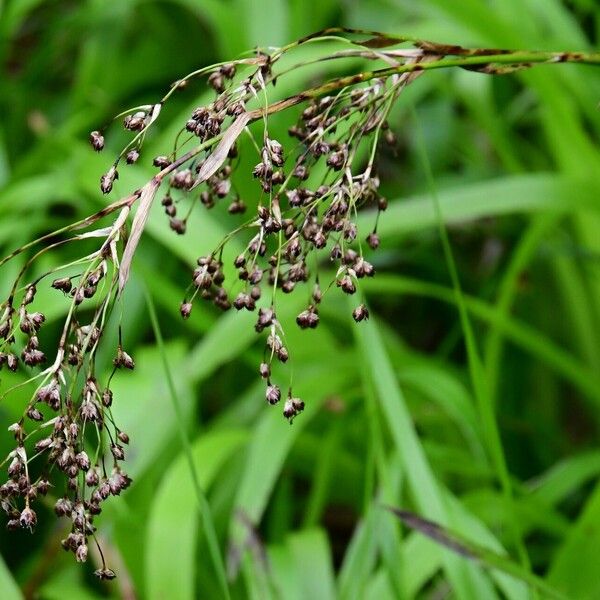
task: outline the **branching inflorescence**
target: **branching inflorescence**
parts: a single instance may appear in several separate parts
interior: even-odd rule
[[[364,258],[363,247],[378,248],[377,222],[388,203],[380,194],[375,162],[379,143],[395,145],[395,137],[387,123],[388,114],[404,88],[426,70],[456,66],[487,73],[503,73],[541,63],[576,62],[600,65],[599,55],[469,49],[373,33],[334,29],[310,36],[280,49],[257,50],[253,56],[200,69],[175,82],[160,103],[135,108],[117,116],[134,136],[99,182],[102,193],[109,194],[123,164],[135,164],[144,154],[144,141],[170,96],[196,78],[205,77],[216,94],[213,102],[195,109],[181,128],[171,152],[150,158],[159,172],[140,189],[87,218],[25,245],[0,264],[26,252],[27,258],[2,306],[0,322],[0,367],[26,373],[28,379],[21,384],[35,387],[20,419],[9,427],[17,445],[4,461],[9,479],[0,487],[1,505],[8,517],[8,529],[35,527],[37,519],[32,503],[56,489],[55,513],[70,520],[70,531],[62,543],[80,562],[87,559],[89,538],[95,539],[94,516],[101,512],[103,501],[127,488],[131,481],[121,467],[129,439],[113,419],[111,381],[117,369],[134,369],[134,361],[119,342],[114,350],[113,371],[104,382],[96,371],[96,356],[110,315],[127,282],[131,264],[153,202],[162,187],[161,203],[174,233],[185,234],[191,212],[200,205],[209,209],[225,202],[231,215],[247,213],[247,205],[232,183],[232,174],[239,162],[237,139],[248,134],[257,157],[253,173],[261,198],[251,216],[233,228],[210,254],[199,257],[179,312],[186,319],[198,301],[211,302],[220,309],[256,312],[255,331],[265,334],[265,354],[258,371],[265,382],[265,400],[274,406],[283,400],[283,415],[291,421],[304,409],[304,401],[294,396],[291,384],[283,392],[274,375],[275,365],[290,359],[283,328],[277,317],[276,300],[278,293],[288,294],[304,284],[309,300],[295,320],[302,329],[318,327],[319,307],[326,293],[337,288],[347,295],[354,295],[361,278],[374,276],[374,266]],[[280,69],[281,59],[303,44],[330,41],[348,44],[348,48],[323,54],[317,61],[356,58],[382,62],[381,68],[334,79],[273,103],[268,101],[276,82],[307,62]],[[50,366],[37,370],[48,359],[40,349],[38,334],[45,321],[44,313],[33,310],[39,285],[49,285],[64,296],[69,309]],[[97,250],[28,281],[38,258],[49,251],[72,242],[98,239]],[[299,104],[304,105],[297,122],[289,127],[290,143],[270,137],[269,117]],[[233,259],[237,280],[225,281],[224,248],[235,236],[244,239],[244,250]],[[359,209],[373,206],[373,229],[359,232],[355,221]],[[333,263],[336,275],[321,283],[317,273],[321,261]],[[104,131],[93,131],[89,140],[96,151],[104,149]],[[369,317],[367,306],[358,302],[352,316],[357,323]],[[115,576],[102,560],[96,575],[107,580]],[[248,127],[253,122],[263,123],[261,136]],[[92,228],[107,217],[115,219],[109,226]],[[128,217],[137,203],[137,210],[127,235]],[[412,48],[397,47],[411,41]]]

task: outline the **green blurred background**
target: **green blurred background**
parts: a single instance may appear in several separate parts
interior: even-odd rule
[[[381,222],[382,248],[371,256],[379,275],[362,288],[375,318],[356,327],[350,320],[352,305],[339,293],[326,300],[319,329],[305,333],[288,326],[297,388],[308,409],[291,427],[266,405],[256,371],[263,349],[247,315],[196,310],[183,324],[177,310],[195,258],[211,250],[232,222],[222,211],[198,214],[187,236],[174,236],[158,206],[150,219],[126,296],[125,341],[139,368],[117,378],[115,414],[132,439],[127,467],[135,482],[123,498],[110,500],[98,523],[105,552],[120,578],[106,585],[93,579],[93,561],[81,566],[60,549],[61,525],[42,507],[37,532],[0,533],[0,597],[58,599],[127,598],[174,599],[223,597],[204,535],[203,520],[182,449],[181,436],[144,298],[146,285],[156,305],[197,468],[210,505],[224,561],[240,567],[229,575],[232,598],[328,599],[333,598],[535,598],[535,592],[521,580],[533,573],[570,598],[600,598],[600,451],[597,444],[600,421],[600,114],[600,68],[557,64],[498,78],[459,70],[426,74],[402,97],[390,121],[399,138],[398,152],[382,154],[379,169],[390,207]],[[594,0],[344,0],[117,0],[0,0],[0,242],[3,254],[44,233],[94,211],[105,203],[97,183],[124,139],[118,131],[108,137],[108,151],[98,156],[89,149],[86,135],[125,108],[158,100],[173,80],[198,67],[231,58],[258,45],[279,45],[328,26],[361,27],[470,46],[587,51],[599,47],[600,10]],[[521,565],[513,578],[468,560],[407,529],[382,506],[408,508]],[[164,153],[190,109],[211,97],[202,83],[172,98],[139,164],[121,175],[110,198],[128,194],[153,173],[148,157]],[[444,256],[431,193],[438,195],[464,294],[463,319]],[[15,394],[0,404],[0,422],[7,425],[19,416],[24,396]],[[299,76],[281,94],[341,72],[326,66]],[[49,331],[57,330],[67,304],[48,294]],[[291,297],[283,315],[290,323],[301,306]],[[17,265],[4,269],[0,284],[4,291]],[[0,437],[2,455],[12,448],[7,432]],[[280,138],[290,123],[279,118],[274,125]],[[49,268],[69,255],[59,253],[44,263]],[[373,217],[361,217],[365,235]],[[428,183],[426,163],[430,162],[434,180]],[[257,193],[247,189],[249,204]]]

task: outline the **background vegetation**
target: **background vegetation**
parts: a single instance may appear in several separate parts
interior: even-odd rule
[[[597,444],[600,421],[600,152],[600,69],[562,64],[494,78],[461,70],[426,74],[404,96],[390,119],[399,139],[399,152],[381,155],[380,172],[390,205],[379,229],[383,247],[372,257],[379,274],[363,288],[374,318],[357,326],[350,321],[351,305],[338,293],[324,303],[320,328],[304,333],[290,327],[297,391],[308,408],[291,426],[265,404],[256,368],[263,349],[245,315],[198,310],[183,324],[177,310],[193,259],[211,249],[228,226],[227,214],[203,211],[188,235],[180,239],[168,227],[159,207],[151,217],[127,293],[126,341],[139,368],[118,378],[115,391],[117,418],[132,440],[128,469],[135,482],[123,498],[109,502],[99,522],[106,551],[119,579],[102,584],[60,548],[61,529],[48,510],[36,532],[0,533],[0,590],[4,600],[26,595],[47,599],[116,597],[160,599],[224,597],[205,537],[207,518],[215,524],[233,598],[530,598],[538,593],[522,581],[534,573],[567,598],[600,598],[600,451]],[[87,133],[124,108],[156,100],[174,79],[200,66],[227,59],[257,45],[281,44],[329,25],[363,27],[465,45],[561,50],[598,48],[600,10],[593,0],[420,0],[275,0],[71,1],[11,0],[0,7],[0,236],[2,253],[104,205],[97,183],[122,139],[109,137],[109,155],[94,155],[87,143]],[[399,506],[442,524],[477,545],[510,557],[516,576],[504,575],[493,556],[475,563],[403,526],[383,505]],[[172,101],[140,165],[116,182],[114,198],[132,191],[152,173],[147,157],[162,153],[185,116],[210,93],[199,83]],[[210,509],[197,498],[182,445],[182,426],[191,439],[193,456]],[[16,393],[0,404],[0,422],[7,425],[20,413],[23,397]],[[439,227],[446,226],[462,290],[451,279]],[[152,296],[165,342],[162,353],[148,314],[145,287]],[[184,420],[178,420],[165,374],[166,355]],[[332,74],[324,66],[297,77],[299,86]],[[47,315],[58,320],[66,304],[48,299]],[[9,433],[0,436],[2,455],[12,447]],[[289,298],[287,319],[298,312],[297,300]],[[287,123],[278,120],[280,138]]]

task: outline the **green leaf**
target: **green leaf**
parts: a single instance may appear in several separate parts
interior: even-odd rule
[[[149,517],[146,541],[146,588],[150,599],[165,599],[181,600],[197,598],[194,579],[199,519],[196,496],[186,457],[181,455],[165,475],[156,493]],[[202,436],[193,444],[192,453],[200,484],[204,490],[208,489],[223,467],[226,461],[240,448],[247,438],[246,432],[231,430],[210,432]]]
[[[584,182],[573,180],[554,174],[527,174],[501,177],[477,183],[463,183],[451,187],[439,189],[439,199],[445,224],[454,224],[485,217],[527,213],[551,210],[573,210],[582,206],[594,206],[598,188],[597,182],[591,179]],[[379,222],[378,233],[383,237],[405,234],[437,226],[436,214],[429,194],[408,198],[399,198],[391,202],[383,218]],[[373,226],[374,215],[364,212],[358,217],[358,228],[367,231]]]
[[[545,594],[549,598],[562,599],[567,597],[555,590],[545,582],[518,564],[505,557],[471,542],[431,521],[422,518],[408,511],[390,507],[386,507],[408,526],[461,556],[467,559],[479,562],[490,568],[494,568],[521,579]]]
[[[2,592],[2,600],[21,600],[23,596],[18,586],[1,556],[0,557],[0,589]]]

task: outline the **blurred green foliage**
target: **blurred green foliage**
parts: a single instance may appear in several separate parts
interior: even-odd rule
[[[35,533],[1,533],[0,597],[58,599],[117,598],[182,599],[223,597],[202,524],[212,517],[224,562],[237,567],[229,582],[232,598],[462,598],[534,598],[537,593],[524,582],[533,573],[566,598],[600,598],[600,448],[600,152],[600,69],[558,64],[499,78],[456,70],[426,74],[401,98],[390,122],[399,136],[399,152],[380,157],[380,172],[390,205],[379,227],[383,247],[372,257],[379,275],[362,288],[374,316],[368,324],[351,324],[351,305],[338,295],[327,299],[318,330],[301,333],[288,326],[298,392],[308,409],[290,428],[277,410],[268,410],[256,372],[262,350],[247,315],[198,310],[183,324],[177,309],[193,260],[213,248],[230,223],[223,213],[201,213],[187,237],[176,238],[157,209],[149,221],[126,296],[125,338],[140,368],[117,379],[114,411],[132,440],[128,469],[135,483],[123,498],[109,502],[99,521],[103,545],[120,578],[106,585],[94,581],[92,564],[81,566],[60,550],[61,531],[48,509]],[[234,57],[258,45],[278,45],[333,24],[360,27],[465,45],[558,50],[595,48],[600,35],[600,9],[593,0],[419,0],[169,0],[46,0],[11,0],[0,5],[0,236],[1,254],[104,205],[97,183],[110,158],[91,152],[86,135],[124,108],[157,100],[173,80],[200,66]],[[511,557],[515,570],[510,576],[484,558],[479,565],[409,529],[382,506],[403,507],[448,527],[477,546]],[[164,152],[179,124],[208,91],[198,83],[169,103],[140,165],[123,174],[111,195],[116,198],[133,190],[152,173],[147,157]],[[162,362],[167,357],[196,467],[212,511],[198,506]],[[0,422],[8,426],[19,413],[24,397],[16,392],[0,404]],[[149,320],[144,288],[151,292],[165,340],[163,357]],[[451,279],[439,227],[446,226],[463,296]],[[46,306],[52,328],[66,307],[49,294]],[[299,86],[332,74],[323,67],[295,78]],[[282,305],[289,322],[301,307],[292,297]],[[120,148],[119,133],[109,138],[108,156]],[[7,432],[0,437],[2,454],[12,447]],[[0,280],[3,291],[16,266],[10,266]],[[287,123],[278,119],[275,130],[282,136]],[[442,224],[432,199],[438,198]]]

